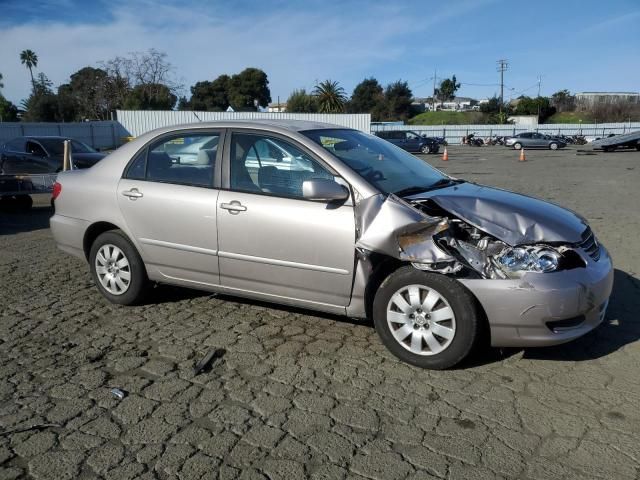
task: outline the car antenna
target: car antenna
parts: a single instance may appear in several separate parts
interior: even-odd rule
[[[202,122],[201,118],[199,117],[195,111],[192,111],[192,112],[194,115],[199,121],[200,122]]]

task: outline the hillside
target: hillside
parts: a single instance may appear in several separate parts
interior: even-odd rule
[[[476,111],[466,112],[444,111],[437,111],[435,112],[424,112],[408,120],[407,124],[414,125],[452,125],[475,124],[488,124],[488,115]]]

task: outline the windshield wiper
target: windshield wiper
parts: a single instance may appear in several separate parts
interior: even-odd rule
[[[425,192],[463,182],[463,180],[455,180],[448,178],[443,178],[428,186],[413,186],[402,189],[394,193],[396,196],[403,197]]]

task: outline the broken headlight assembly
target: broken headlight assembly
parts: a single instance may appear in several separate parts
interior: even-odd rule
[[[493,263],[507,278],[519,278],[524,272],[531,272],[546,273],[556,271],[560,266],[562,255],[557,251],[549,247],[543,246],[528,246],[526,247],[511,247],[504,250],[499,254],[492,258]]]

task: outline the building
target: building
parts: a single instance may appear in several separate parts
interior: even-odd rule
[[[575,95],[577,107],[588,107],[597,104],[612,104],[635,103],[640,103],[640,93],[636,92],[580,92]]]
[[[270,113],[282,113],[286,112],[286,108],[287,106],[286,102],[277,102],[273,103],[270,103],[267,108],[267,112]]]

